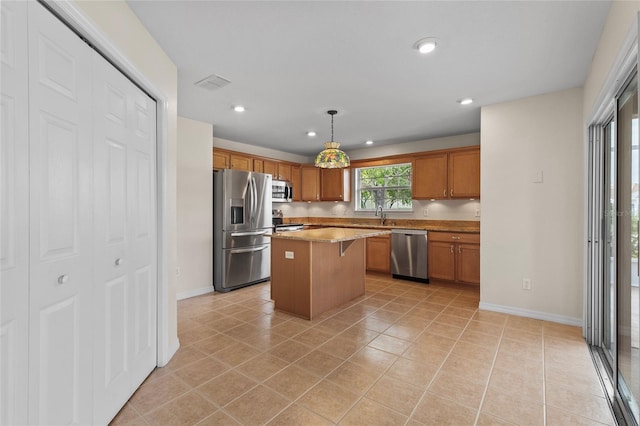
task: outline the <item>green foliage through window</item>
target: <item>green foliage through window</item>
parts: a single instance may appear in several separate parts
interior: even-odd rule
[[[378,206],[382,205],[385,211],[392,210],[410,210],[412,207],[412,193],[411,189],[412,173],[412,165],[410,163],[385,166],[360,168],[356,169],[356,210],[375,210]]]

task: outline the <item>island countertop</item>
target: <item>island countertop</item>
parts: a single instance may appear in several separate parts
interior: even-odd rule
[[[331,228],[324,228],[308,230],[277,233],[272,234],[270,238],[276,238],[303,241],[334,243],[348,241],[365,238],[389,234],[392,232],[387,229],[365,229],[343,228],[329,227]]]

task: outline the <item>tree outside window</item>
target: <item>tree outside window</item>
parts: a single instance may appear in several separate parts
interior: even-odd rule
[[[411,163],[406,163],[386,166],[369,167],[356,169],[356,211],[375,211],[378,206],[382,206],[385,211],[404,211],[412,209],[412,193],[411,189],[412,173],[412,167]]]

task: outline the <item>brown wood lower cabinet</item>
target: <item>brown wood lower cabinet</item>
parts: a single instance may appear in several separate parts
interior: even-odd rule
[[[429,275],[430,279],[437,279],[474,284],[480,284],[480,236],[476,233],[464,233],[436,232],[430,231],[428,239],[428,261]]]
[[[367,238],[366,243],[366,269],[370,271],[374,271],[386,273],[390,273],[390,239],[389,235],[384,235],[386,236],[372,237]]]

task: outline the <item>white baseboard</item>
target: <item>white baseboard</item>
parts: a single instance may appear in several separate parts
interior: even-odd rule
[[[209,293],[214,292],[214,288],[212,284],[210,286],[182,292],[176,294],[176,298],[177,300],[181,300]]]
[[[583,327],[583,322],[582,318],[576,318],[539,311],[531,310],[509,306],[500,305],[483,302],[479,302],[479,309],[503,313],[518,316],[532,318],[574,326]]]
[[[178,338],[176,338],[172,343],[168,349],[168,353],[166,359],[161,360],[159,358],[157,366],[162,367],[166,366],[178,350],[180,347],[180,343]]]

